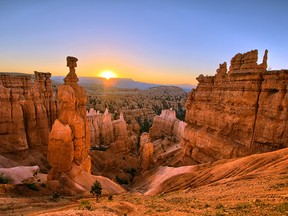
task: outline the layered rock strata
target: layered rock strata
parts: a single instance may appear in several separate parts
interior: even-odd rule
[[[89,174],[91,169],[91,160],[89,155],[88,155],[90,147],[90,133],[87,119],[86,118],[86,109],[85,109],[87,97],[84,88],[78,85],[78,79],[75,70],[77,59],[73,57],[67,57],[67,66],[69,67],[70,71],[64,80],[64,85],[58,86],[57,96],[58,104],[58,119],[54,122],[50,135],[49,133],[48,155],[48,161],[52,167],[47,177],[48,181],[57,180],[59,181],[60,187],[65,186],[67,182],[70,182],[77,177],[77,172],[79,175],[83,172]]]
[[[137,136],[133,131],[128,131],[126,121],[124,120],[123,113],[120,113],[119,119],[112,121],[112,117],[107,108],[103,114],[98,111],[96,112],[92,107],[86,114],[88,119],[91,137],[91,146],[93,147],[100,148],[109,149],[115,153],[126,153],[132,151],[136,152]]]
[[[270,151],[288,146],[288,129],[287,125],[288,111],[288,97],[287,92],[288,74],[288,70],[284,70],[266,71],[267,64],[268,52],[266,49],[262,64],[257,64],[258,56],[258,50],[253,50],[243,54],[237,54],[231,59],[230,68],[227,73],[227,63],[220,64],[215,76],[206,76],[200,75],[197,79],[199,83],[196,89],[191,91],[188,97],[186,105],[186,119],[187,125],[184,131],[184,157],[190,157],[195,161],[199,163],[210,162],[221,159],[243,156],[254,153]]]
[[[186,123],[176,118],[176,114],[175,110],[169,109],[165,110],[162,110],[160,115],[155,117],[153,121],[152,127],[150,128],[149,133],[151,140],[153,141],[160,138],[169,137],[175,141],[173,142],[180,142],[182,138],[182,136]]]
[[[119,119],[112,121],[112,117],[107,108],[103,114],[98,111],[96,112],[92,107],[87,114],[91,136],[91,148],[90,155],[92,159],[92,173],[105,176],[115,180],[122,184],[129,184],[133,179],[135,172],[138,168],[137,143],[138,142],[137,135],[135,132],[128,130],[126,122],[122,113],[120,113]]]
[[[102,176],[97,176],[91,175],[91,159],[89,155],[90,145],[90,131],[88,122],[86,116],[86,105],[87,99],[85,89],[78,85],[78,78],[75,72],[77,58],[68,56],[67,59],[67,65],[70,71],[64,80],[64,85],[58,86],[57,94],[58,106],[58,118],[54,123],[51,131],[49,135],[48,154],[48,160],[52,168],[49,172],[47,178],[47,185],[53,190],[61,193],[62,194],[73,195],[83,193],[90,191],[92,185],[96,180],[100,182],[102,186],[104,194],[112,194],[125,192],[125,190],[114,182],[109,179]]]
[[[53,91],[50,78],[52,74],[48,73],[44,73],[35,71],[34,75],[7,73],[1,73],[0,76],[0,144],[0,153],[16,153],[31,149],[39,150],[43,152],[46,152],[48,141],[48,137],[52,124],[56,117],[56,104],[53,98]]]
[[[149,138],[153,144],[153,148],[155,164],[160,165],[173,166],[177,166],[186,165],[182,161],[181,154],[182,156],[182,138],[184,130],[186,123],[176,118],[176,113],[173,109],[162,110],[161,115],[154,117],[153,124],[149,131]]]
[[[140,170],[143,172],[147,171],[154,164],[154,160],[153,156],[154,150],[153,144],[151,143],[150,138],[148,133],[145,132],[141,135],[140,140],[140,151],[139,149],[140,155]]]

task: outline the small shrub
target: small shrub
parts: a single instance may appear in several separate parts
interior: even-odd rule
[[[283,214],[284,214],[288,213],[288,202],[284,202],[286,203],[282,203],[277,206],[278,211],[282,213]]]
[[[39,191],[39,189],[36,185],[35,183],[28,183],[26,184],[27,188],[28,188],[35,191]]]
[[[60,193],[59,195],[56,191],[52,196],[52,201],[58,202],[60,198]]]
[[[205,208],[209,208],[210,206],[207,202],[205,205]]]
[[[10,177],[4,176],[2,175],[4,174],[0,174],[0,184],[8,184],[12,183],[12,179]]]
[[[47,187],[45,183],[41,183],[40,186],[44,188],[46,188]]]
[[[112,201],[113,199],[113,195],[111,194],[109,194],[108,199],[108,201]]]
[[[274,189],[279,191],[282,187],[283,188],[288,187],[288,182],[284,182],[286,183],[279,183],[272,186],[271,185],[271,189]]]
[[[82,200],[80,203],[79,208],[79,210],[92,210],[92,207],[90,202],[86,200]]]
[[[221,203],[219,204],[217,204],[215,208],[218,209],[223,209],[224,207]]]
[[[248,203],[240,203],[236,205],[236,209],[239,210],[250,208],[252,206]]]
[[[128,172],[126,173],[130,173],[133,179],[135,177],[136,173],[136,169],[132,167],[126,171]]]
[[[102,186],[99,181],[98,182],[97,179],[91,187],[90,193],[96,196],[96,200],[98,203],[98,200],[102,193]]]
[[[216,216],[224,216],[225,215],[222,209],[218,210],[220,209],[216,210],[215,215]]]
[[[127,186],[128,182],[126,179],[124,179],[120,178],[122,177],[116,176],[116,179],[119,184],[126,184]]]

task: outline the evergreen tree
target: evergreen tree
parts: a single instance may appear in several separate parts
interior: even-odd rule
[[[98,200],[102,193],[102,187],[99,181],[96,180],[92,186],[91,185],[91,189],[90,193],[96,196],[96,200],[98,203]]]

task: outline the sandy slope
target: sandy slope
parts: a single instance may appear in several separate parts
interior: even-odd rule
[[[133,215],[137,216],[142,215],[217,215],[288,215],[288,149],[283,149],[278,151],[241,158],[230,160],[224,160],[213,163],[194,166],[189,166],[176,168],[166,167],[160,167],[150,172],[145,173],[145,175],[138,179],[130,193],[114,195],[112,201],[108,201],[107,196],[101,198],[98,204],[94,198],[88,195],[81,197],[61,197],[58,202],[53,202],[47,190],[42,190],[37,192],[28,190],[24,188],[12,189],[0,187],[0,215],[57,215]],[[135,188],[146,194],[146,196],[135,191]]]
[[[203,164],[195,166],[189,166],[176,168],[168,167],[160,167],[153,171],[145,174],[145,177],[138,180],[134,185],[136,189],[142,191],[147,195],[153,195],[185,189],[190,189],[195,188],[213,183],[216,184],[239,181],[245,179],[256,179],[265,176],[274,176],[288,173],[288,148],[276,151],[237,159],[223,160],[210,164]]]

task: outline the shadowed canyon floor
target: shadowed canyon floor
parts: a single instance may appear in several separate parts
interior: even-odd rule
[[[82,196],[60,197],[59,202],[52,201],[52,196],[50,191],[46,188],[39,186],[40,191],[33,191],[22,185],[17,186],[5,185],[1,185],[0,211],[0,215],[241,215],[288,215],[288,148],[277,151],[236,159],[224,160],[213,163],[177,168],[171,168],[163,167],[145,173],[145,177],[135,183],[134,188],[130,192],[113,196],[113,200],[109,201],[106,196],[101,197],[100,202],[96,203],[95,199],[90,195]],[[135,190],[139,190],[151,196],[145,196]],[[164,177],[169,174],[169,179]],[[171,191],[171,193],[164,193]]]

